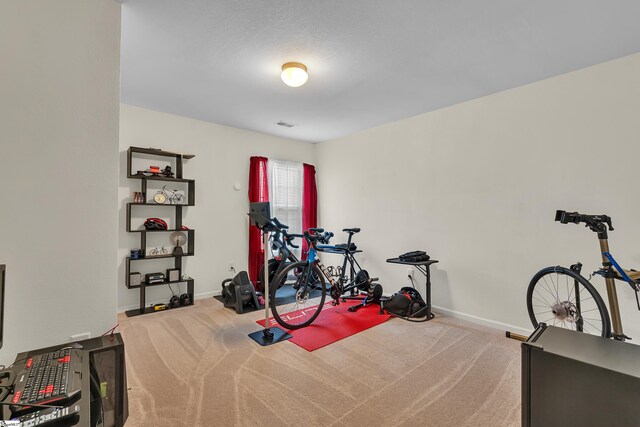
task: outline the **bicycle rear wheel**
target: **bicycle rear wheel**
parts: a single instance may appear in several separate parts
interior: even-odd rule
[[[174,194],[171,199],[173,204],[175,204],[179,205],[184,204],[185,200],[185,196],[183,194],[179,193],[174,193]]]
[[[324,278],[318,267],[305,261],[288,264],[274,279],[273,284],[270,282],[270,307],[274,317],[279,324],[289,330],[301,328],[309,325],[316,319],[322,309],[326,295],[326,288]]]
[[[548,267],[540,271],[532,278],[527,291],[527,306],[530,319],[535,328],[540,323],[545,323],[550,325],[601,336],[606,338],[610,337],[610,320],[607,308],[600,295],[589,281],[579,274],[569,269],[557,266],[558,267]]]
[[[269,280],[269,284],[273,284],[277,270],[281,262],[272,258],[268,260]],[[264,263],[259,270],[258,281],[260,285],[260,290],[264,289]]]

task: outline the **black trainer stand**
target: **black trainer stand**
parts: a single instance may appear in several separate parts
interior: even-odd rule
[[[267,346],[291,339],[291,335],[278,327],[269,327],[269,274],[265,274],[264,281],[265,315],[265,325],[263,330],[249,334],[249,337],[262,346]],[[272,227],[270,219],[270,207],[269,202],[262,202],[258,203],[251,203],[249,215],[252,223],[262,231],[263,235],[264,261],[265,270],[267,272],[269,247],[269,241],[268,237]]]
[[[364,294],[364,298],[360,297],[347,297],[347,299],[362,299],[361,303],[348,308],[348,311],[355,312],[361,308],[371,304],[378,304],[380,308],[379,314],[383,314],[381,302],[383,291],[383,289],[381,285],[377,283],[372,283],[377,281],[379,278],[369,278],[367,286],[367,293]]]
[[[386,262],[390,263],[408,265],[415,267],[420,272],[425,275],[426,279],[425,299],[427,312],[427,320],[430,320],[434,318],[434,315],[431,311],[431,284],[430,265],[438,262],[437,260],[429,259],[431,260],[411,262],[409,261],[404,261],[399,258],[391,258],[386,260]]]

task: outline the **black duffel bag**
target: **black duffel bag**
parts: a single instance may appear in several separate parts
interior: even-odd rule
[[[427,307],[426,303],[416,289],[412,287],[404,287],[383,302],[383,308],[388,314],[408,320],[420,321],[427,320]]]

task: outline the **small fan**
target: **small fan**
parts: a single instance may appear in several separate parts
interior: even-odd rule
[[[183,251],[182,246],[186,243],[187,239],[186,234],[181,231],[174,231],[170,236],[170,243],[174,246],[173,255],[183,255]]]

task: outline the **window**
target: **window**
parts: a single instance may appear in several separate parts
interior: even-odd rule
[[[302,218],[303,196],[304,181],[303,174],[303,164],[294,162],[270,159],[268,163],[269,195],[272,216],[275,216],[280,222],[289,226],[288,232],[298,234],[302,233]],[[300,257],[300,249],[293,249],[293,251],[298,258]]]

